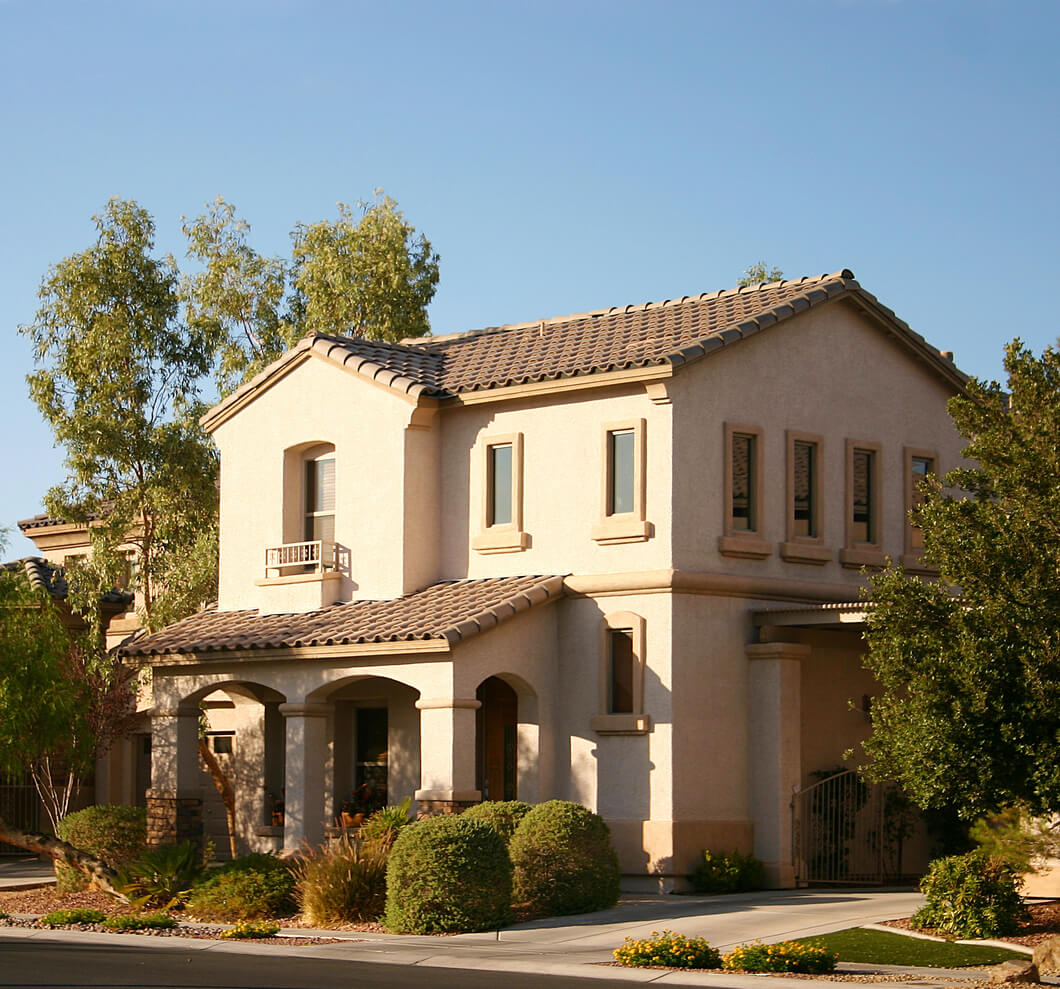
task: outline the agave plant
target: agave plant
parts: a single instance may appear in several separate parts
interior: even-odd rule
[[[386,806],[374,812],[361,827],[358,836],[361,841],[373,843],[386,852],[391,848],[402,828],[412,823],[409,814],[412,798],[406,797],[400,804]]]
[[[167,910],[176,908],[183,904],[195,883],[204,871],[201,859],[201,851],[195,843],[189,841],[181,844],[160,846],[146,850],[137,860],[117,870],[116,887],[129,897],[130,904],[136,907],[153,906]]]

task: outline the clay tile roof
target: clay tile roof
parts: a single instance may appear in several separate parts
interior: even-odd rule
[[[57,600],[65,599],[69,590],[64,569],[40,557],[28,557],[20,560],[0,564],[0,571],[12,573],[20,572],[24,574],[31,586],[48,592]],[[101,603],[128,605],[135,599],[132,594],[118,589],[112,589],[101,596]]]
[[[441,582],[396,599],[377,601],[352,601],[309,613],[260,615],[255,611],[203,611],[151,635],[142,636],[120,649],[122,655],[134,656],[371,643],[397,643],[428,640],[445,640],[452,644],[483,631],[532,606],[562,596],[563,577],[538,575]]]

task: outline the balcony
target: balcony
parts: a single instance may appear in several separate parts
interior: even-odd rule
[[[336,545],[331,541],[318,540],[268,547],[265,551],[265,577],[254,581],[259,590],[259,614],[299,613],[317,610],[348,598],[344,584],[349,584],[348,577],[339,571]]]
[[[265,548],[265,577],[269,578],[271,570],[277,575],[321,573],[336,569],[335,544],[329,541],[318,540],[284,544],[274,547]]]

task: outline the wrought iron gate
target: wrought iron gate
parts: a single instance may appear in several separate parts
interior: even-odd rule
[[[0,775],[0,816],[10,824],[28,831],[39,831],[40,805],[35,788],[28,774]],[[26,850],[0,841],[0,856],[11,855],[27,856]]]
[[[903,875],[902,858],[903,843],[911,832],[913,816],[909,803],[893,784],[867,784],[853,771],[840,771],[796,792],[792,799],[792,851],[797,885],[826,884],[880,884],[901,879]]]

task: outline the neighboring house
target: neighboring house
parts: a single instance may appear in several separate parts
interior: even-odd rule
[[[882,567],[889,556],[918,571],[919,532],[906,522],[918,476],[956,466],[962,446],[945,408],[966,380],[952,363],[844,272],[399,344],[313,334],[210,411],[203,420],[222,456],[219,605],[121,648],[153,670],[153,777],[147,805],[154,840],[196,834],[204,791],[195,748],[201,702],[238,785],[240,840],[250,848],[294,848],[319,839],[342,812],[412,796],[420,813],[458,810],[482,799],[576,799],[608,820],[625,874],[670,889],[704,849],[755,851],[778,886],[794,882],[791,795],[865,736],[872,681],[860,666],[863,569]]]

